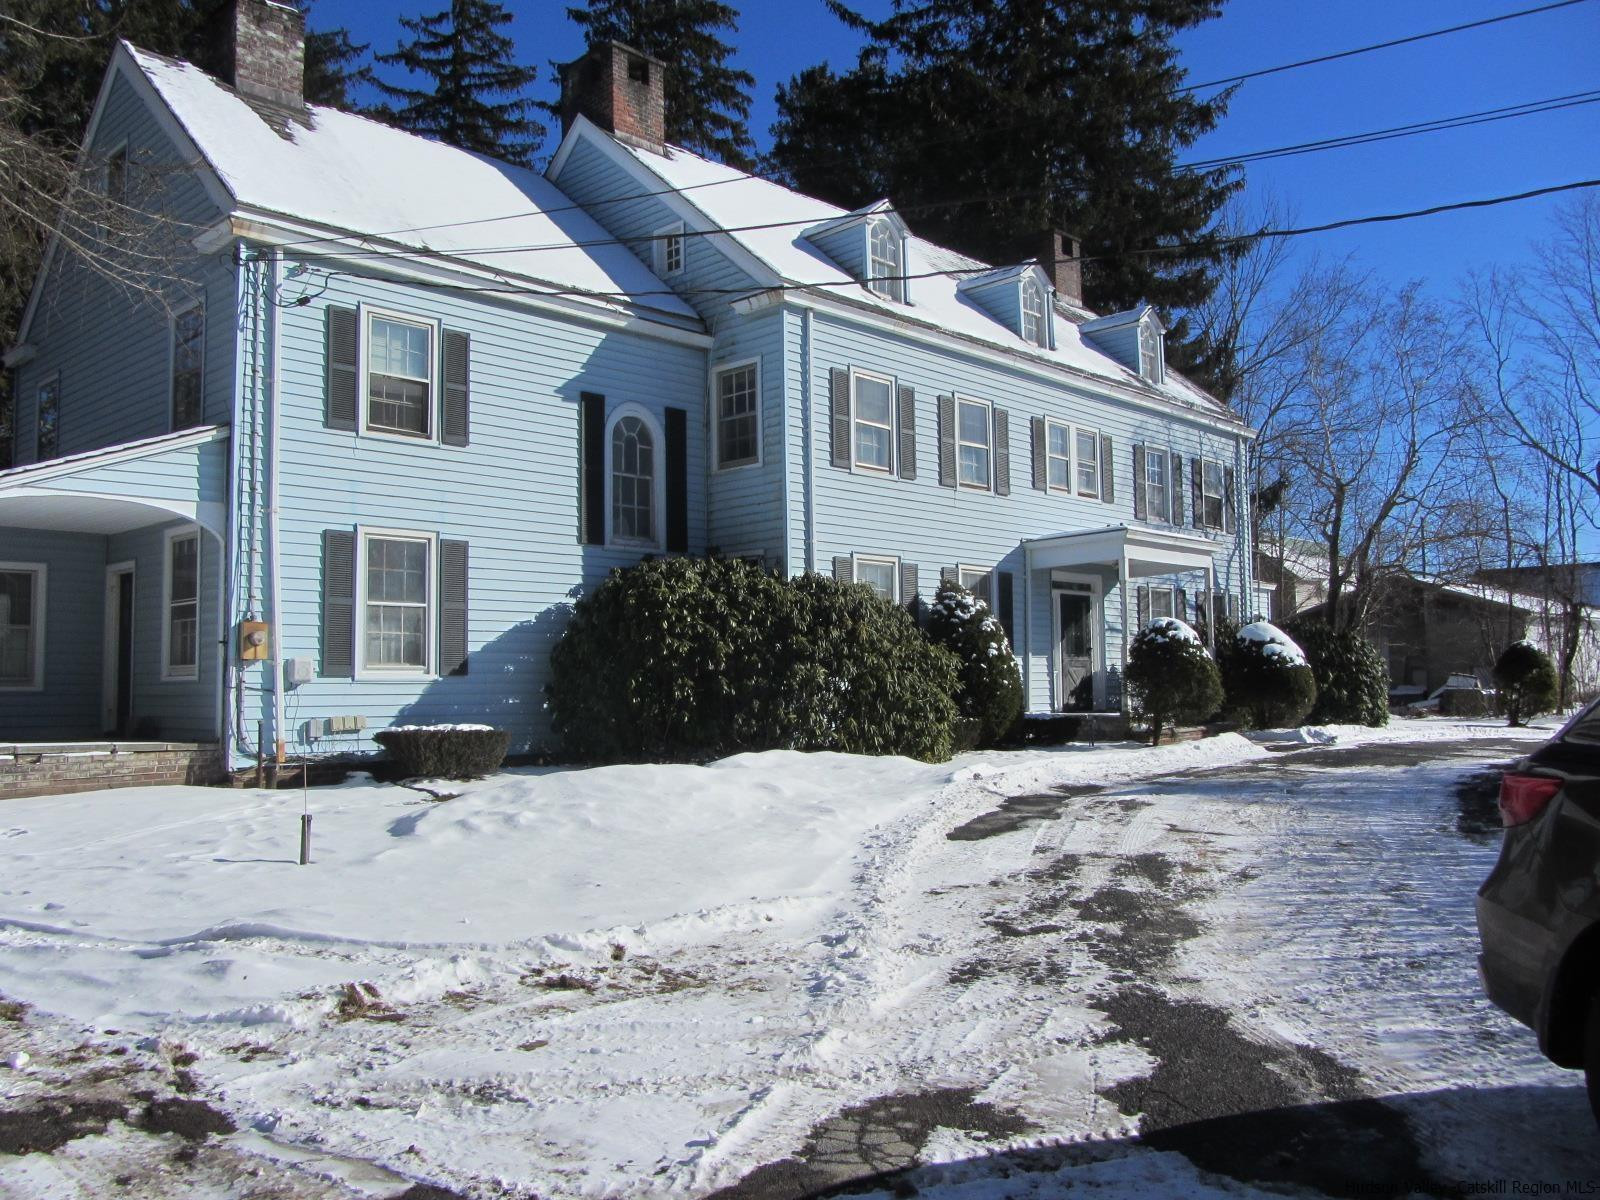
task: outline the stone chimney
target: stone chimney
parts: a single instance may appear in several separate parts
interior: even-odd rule
[[[1057,229],[1041,231],[1032,241],[1033,253],[1051,280],[1060,298],[1076,307],[1083,307],[1082,269],[1080,260],[1081,244],[1076,237]]]
[[[219,74],[248,102],[268,116],[305,118],[304,83],[304,27],[302,15],[295,7],[272,0],[229,0],[219,11],[215,50]]]
[[[606,41],[592,44],[581,58],[560,66],[562,127],[564,135],[580,113],[627,144],[659,153],[665,148],[664,62],[616,41]]]

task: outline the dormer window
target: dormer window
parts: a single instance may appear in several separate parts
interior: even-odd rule
[[[903,263],[901,239],[889,221],[877,221],[870,226],[869,239],[868,287],[877,294],[899,303],[903,296]]]
[[[1159,384],[1164,382],[1164,348],[1161,328],[1155,321],[1147,319],[1140,322],[1139,331],[1139,373],[1150,382]]]
[[[1034,345],[1047,348],[1049,344],[1046,303],[1042,288],[1036,279],[1024,279],[1021,288],[1021,334],[1024,340]]]

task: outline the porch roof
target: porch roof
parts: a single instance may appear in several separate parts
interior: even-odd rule
[[[97,534],[116,534],[174,518],[191,521],[222,538],[226,531],[227,426],[204,426],[0,471],[0,526]]]
[[[1129,578],[1213,569],[1216,544],[1202,536],[1142,526],[1119,524],[1096,529],[1068,532],[1022,539],[1028,570],[1088,566],[1116,568],[1120,573],[1125,562]]]

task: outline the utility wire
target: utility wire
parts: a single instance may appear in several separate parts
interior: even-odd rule
[[[1226,79],[1176,87],[1170,95],[1234,83],[1405,44],[1416,42],[1589,2],[1585,0],[1558,0],[1541,6],[1395,40],[1358,47],[1313,58],[1250,71]],[[726,178],[600,199],[585,205],[573,203],[538,210],[540,215],[549,216],[607,205],[679,194],[758,179],[780,186],[788,186],[780,181],[763,176],[728,168],[732,174]],[[524,219],[534,214],[524,210],[496,216],[400,228],[362,235],[366,237],[384,237]],[[902,146],[918,148],[968,139],[970,135],[963,133],[903,141]],[[1036,123],[1032,118],[991,125],[993,130],[1022,128]],[[849,160],[846,155],[837,155],[809,161],[812,168]],[[279,244],[284,249],[325,242],[328,238],[308,238]],[[1178,169],[1205,169],[1197,164]]]

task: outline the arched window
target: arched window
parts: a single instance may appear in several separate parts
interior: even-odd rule
[[[1049,342],[1044,293],[1036,279],[1025,279],[1021,286],[1021,332],[1024,340],[1037,346],[1048,347]]]
[[[868,285],[871,290],[891,300],[901,301],[904,293],[902,249],[901,240],[890,221],[880,220],[871,225],[869,233],[869,258]]]
[[[1164,380],[1164,347],[1160,331],[1148,318],[1140,322],[1139,333],[1140,357],[1140,374],[1152,382],[1161,384]]]
[[[623,411],[614,418],[609,439],[610,541],[617,544],[654,547],[659,545],[661,463],[659,453],[660,439],[653,425],[642,412]]]

